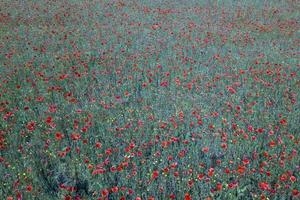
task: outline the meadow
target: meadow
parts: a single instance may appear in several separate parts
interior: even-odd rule
[[[298,0],[222,0],[67,0],[40,0],[16,1],[2,0],[0,7],[0,200],[165,200],[169,199],[190,200],[300,200],[300,102],[300,77],[299,32],[300,6]]]

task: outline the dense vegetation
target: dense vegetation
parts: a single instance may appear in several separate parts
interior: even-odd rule
[[[56,199],[119,199],[149,200],[158,199],[218,199],[222,200],[239,199],[298,199],[300,195],[300,159],[299,155],[300,125],[299,4],[294,0],[251,1],[141,0],[75,0],[11,1],[5,0],[0,2],[0,169],[1,174],[0,197],[7,200]]]

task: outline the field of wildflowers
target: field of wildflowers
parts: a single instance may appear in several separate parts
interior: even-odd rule
[[[39,0],[18,1],[2,0],[0,7],[0,200],[164,200],[170,199],[189,200],[252,200],[260,199],[295,200],[300,198],[300,158],[299,154],[300,130],[300,74],[299,35],[300,4],[295,0],[253,0],[249,1],[217,0]]]

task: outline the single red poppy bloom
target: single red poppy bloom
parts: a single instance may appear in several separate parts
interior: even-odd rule
[[[270,188],[268,183],[266,182],[260,182],[259,184],[259,188],[262,190],[268,190]]]
[[[296,182],[296,180],[297,180],[295,176],[291,176],[290,179],[291,182]]]
[[[105,189],[101,191],[102,196],[105,197],[109,194],[109,191],[106,189]]]
[[[208,171],[208,176],[210,176],[210,177],[214,175],[214,168],[210,168]]]
[[[111,189],[112,191],[113,192],[115,193],[118,192],[119,188],[116,186],[115,186]]]
[[[79,140],[81,137],[82,136],[78,133],[72,133],[71,135],[71,139],[77,141],[75,140]]]
[[[222,189],[222,183],[217,183],[216,188],[217,191],[221,191]]]
[[[61,140],[63,138],[63,134],[59,132],[56,132],[55,135],[55,139],[57,140]]]
[[[175,199],[176,198],[175,194],[170,194],[169,197],[171,199]]]
[[[192,198],[190,194],[188,193],[186,193],[185,196],[185,200],[192,200]]]
[[[293,189],[292,191],[292,195],[295,197],[300,196],[300,192],[296,189]]]
[[[201,152],[208,153],[209,149],[209,147],[203,147],[202,150],[203,151]]]
[[[287,125],[287,120],[285,119],[281,119],[280,122],[281,125]]]
[[[30,185],[29,184],[26,188],[27,191],[30,192],[32,191],[32,186]]]
[[[158,178],[159,174],[159,171],[155,170],[152,174],[152,179],[154,179]]]
[[[204,180],[203,179],[205,175],[204,174],[200,174],[196,177],[200,180]]]

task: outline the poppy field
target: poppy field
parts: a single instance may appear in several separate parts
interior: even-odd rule
[[[0,2],[0,187],[0,199],[9,200],[163,200],[171,199],[186,200],[300,200],[300,98],[300,71],[299,32],[300,6],[296,0],[260,0],[242,1],[182,0],[46,0],[13,1],[5,0]]]

